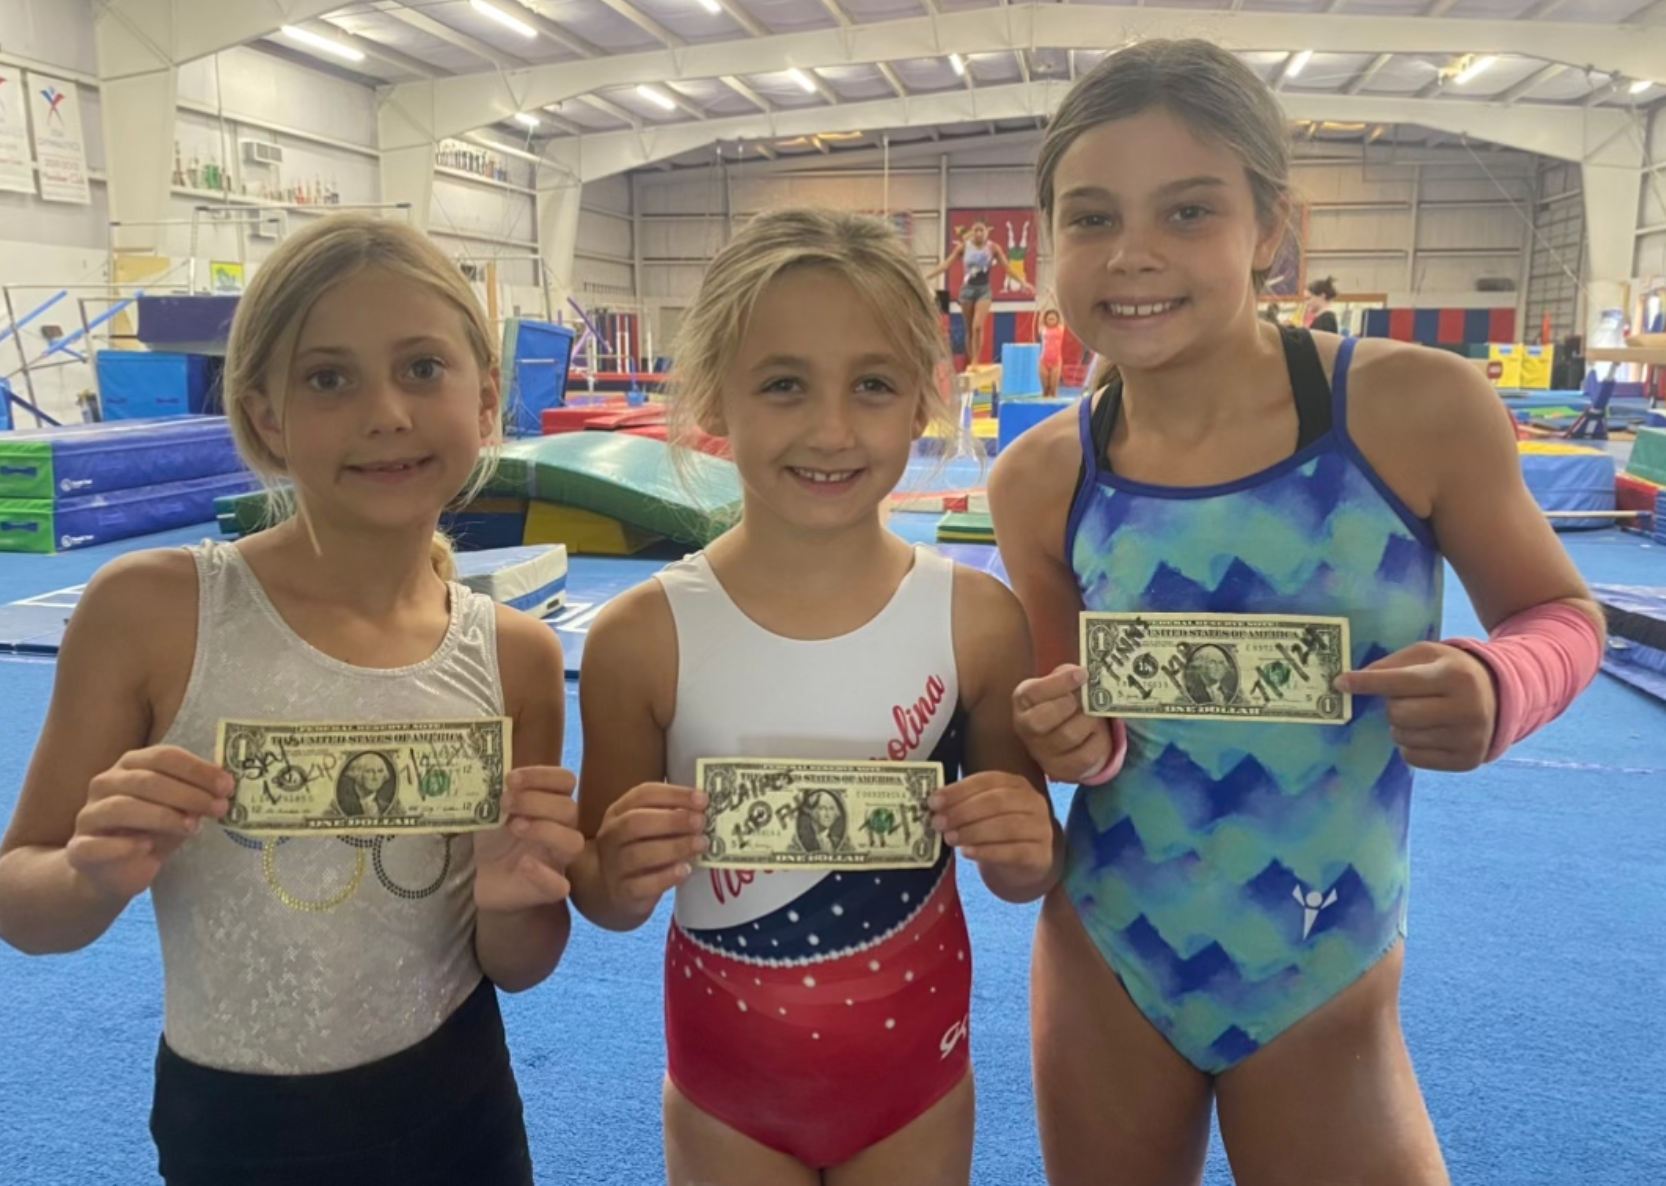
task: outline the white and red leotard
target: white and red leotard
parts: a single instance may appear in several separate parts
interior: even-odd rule
[[[971,955],[950,848],[932,869],[832,873],[790,870],[756,873],[700,869],[679,889],[667,946],[665,1003],[670,1077],[682,1094],[703,1110],[751,1138],[817,1169],[835,1166],[906,1126],[947,1094],[968,1071]],[[773,635],[746,617],[726,594],[700,553],[658,574],[675,618],[679,651],[677,701],[667,741],[668,776],[678,785],[693,785],[700,757],[776,757],[942,761],[947,782],[960,777],[961,719],[951,620],[953,564],[928,548],[916,548],[914,565],[884,609],[862,628],[838,638],[805,642]]]

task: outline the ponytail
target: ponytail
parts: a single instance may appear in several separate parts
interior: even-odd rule
[[[430,559],[434,572],[441,580],[449,582],[455,579],[457,574],[454,551],[450,540],[443,531],[436,531],[430,543]]]

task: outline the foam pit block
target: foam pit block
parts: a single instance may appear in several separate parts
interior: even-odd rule
[[[574,507],[534,502],[529,507],[523,539],[525,544],[562,544],[569,553],[611,556],[630,556],[659,541],[661,537],[604,515]]]
[[[487,549],[457,554],[456,561],[459,581],[472,590],[489,596],[497,603],[542,618],[559,608],[565,600],[568,570],[567,551],[562,544]]]
[[[12,432],[0,438],[0,499],[61,499],[237,472],[243,468],[234,446],[228,421],[222,417],[171,417],[160,419],[72,425]]]
[[[247,491],[257,480],[247,473],[233,473],[62,499],[0,499],[0,552],[50,553],[117,541],[217,519],[216,500],[222,496]]]

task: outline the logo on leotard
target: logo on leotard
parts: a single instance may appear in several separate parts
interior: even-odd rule
[[[1338,900],[1338,894],[1334,888],[1329,891],[1328,895],[1318,890],[1304,890],[1299,883],[1292,889],[1293,896],[1303,908],[1304,914],[1303,940],[1307,939],[1322,910],[1331,906]]]
[[[944,1034],[940,1041],[940,1057],[944,1059],[950,1056],[961,1041],[969,1038],[969,1016],[954,1022]]]

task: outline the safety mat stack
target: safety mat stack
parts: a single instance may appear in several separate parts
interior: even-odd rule
[[[9,433],[0,438],[0,552],[54,553],[216,520],[216,499],[252,490],[258,483],[238,459],[225,418],[202,416],[77,425]]]
[[[1603,662],[1603,670],[1646,693],[1666,702],[1666,587],[1595,585],[1592,590],[1607,617],[1610,640]]]

